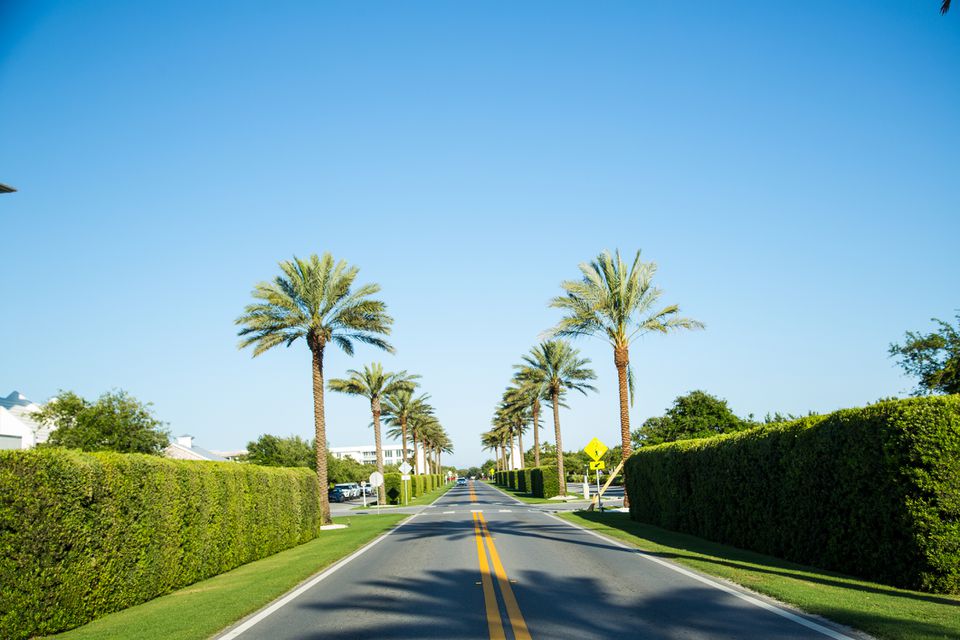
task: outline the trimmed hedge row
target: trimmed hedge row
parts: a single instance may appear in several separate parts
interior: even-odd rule
[[[434,490],[443,484],[442,476],[439,474],[421,474],[419,475],[412,475],[410,480],[407,483],[410,494],[409,498],[412,499]],[[401,487],[402,477],[400,473],[386,473],[384,476],[384,484],[388,504],[398,505],[402,503],[403,495]]]
[[[317,537],[321,522],[316,474],[307,469],[270,468],[244,464],[170,460],[148,455],[105,453],[86,454],[69,450],[0,451],[0,637],[14,639],[51,634],[78,626],[108,613],[123,609]]]
[[[512,491],[517,489],[517,470],[509,470],[507,473],[507,485]]]
[[[544,498],[550,498],[559,495],[559,476],[556,467],[543,466],[530,468],[530,481],[531,489],[530,493],[535,497]]]
[[[626,470],[632,519],[806,564],[831,569],[906,588],[960,594],[960,395],[881,402],[875,405],[712,438],[677,442],[641,449],[628,460]]]

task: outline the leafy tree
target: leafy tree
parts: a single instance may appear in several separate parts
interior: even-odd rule
[[[906,332],[904,345],[891,344],[889,350],[890,357],[899,357],[899,364],[906,373],[919,379],[913,395],[923,395],[935,393],[951,394],[960,392],[960,311],[956,317],[958,323],[956,328],[946,322],[935,318],[931,320],[939,325],[939,329],[927,334],[915,332]]]
[[[633,432],[633,444],[638,447],[688,439],[704,437],[746,429],[754,425],[750,421],[739,418],[728,408],[727,401],[698,390],[676,398],[665,416],[649,418],[640,429]]]
[[[298,436],[280,437],[268,434],[263,434],[256,441],[248,442],[246,462],[266,466],[297,467],[308,467],[315,468],[316,462],[313,444]]]
[[[653,286],[652,281],[657,268],[656,263],[641,263],[639,250],[629,270],[617,250],[614,255],[604,250],[592,263],[579,265],[583,278],[578,281],[565,281],[561,285],[567,294],[553,298],[551,306],[564,310],[566,315],[553,330],[554,335],[567,337],[592,336],[606,339],[613,348],[615,366],[618,373],[622,459],[630,457],[632,447],[628,405],[633,401],[633,377],[629,362],[629,346],[638,338],[649,333],[667,333],[681,329],[703,329],[704,323],[680,316],[678,305],[657,306],[663,291]]]
[[[369,399],[374,429],[377,469],[380,473],[384,472],[380,417],[382,412],[381,398],[404,389],[412,390],[415,384],[414,380],[419,377],[402,371],[396,373],[385,372],[381,363],[376,362],[365,366],[363,371],[347,370],[348,378],[331,379],[328,384],[329,390],[350,395],[356,395]],[[380,484],[378,491],[379,504],[386,504],[385,486]]]
[[[570,346],[566,341],[552,340],[540,344],[523,357],[524,362],[528,369],[531,382],[543,386],[547,391],[553,412],[555,432],[556,456],[560,486],[560,495],[566,495],[566,482],[564,472],[559,411],[562,398],[569,390],[579,391],[585,395],[589,391],[597,390],[587,382],[597,378],[593,370],[587,367],[591,360],[579,357],[579,351]]]
[[[318,479],[321,487],[328,485],[323,363],[326,346],[332,342],[349,355],[354,353],[353,342],[358,341],[390,352],[394,349],[383,337],[389,334],[392,321],[383,302],[372,298],[381,288],[375,283],[352,288],[359,269],[343,261],[335,262],[330,253],[325,253],[321,258],[314,254],[307,260],[296,258],[279,264],[282,273],[271,282],[258,283],[252,293],[256,301],[246,306],[244,313],[235,322],[242,327],[238,334],[244,337],[238,347],[253,346],[254,358],[282,343],[288,347],[302,337],[311,351],[315,431],[315,457]],[[322,519],[325,524],[332,523],[327,493],[321,492]]]
[[[164,428],[164,423],[153,416],[150,403],[142,403],[123,390],[104,393],[93,403],[70,391],[61,391],[38,412],[32,415],[33,419],[54,429],[47,441],[48,445],[79,449],[86,451],[111,451],[159,455],[169,443],[169,432]]]

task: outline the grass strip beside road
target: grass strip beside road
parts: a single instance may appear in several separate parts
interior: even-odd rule
[[[346,556],[391,528],[409,515],[402,514],[384,514],[376,516],[334,518],[335,523],[348,524],[349,528],[323,531],[316,539],[144,603],[104,617],[78,628],[53,636],[63,640],[204,640],[267,605],[313,575]]]
[[[558,514],[561,518],[625,542],[654,556],[672,561],[710,575],[720,577],[808,612],[863,631],[883,640],[943,640],[960,638],[960,596],[941,595],[900,589],[798,564],[632,521],[627,513],[595,513],[582,511]]]

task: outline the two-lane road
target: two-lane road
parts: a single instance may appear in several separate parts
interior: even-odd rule
[[[555,639],[614,638],[836,639],[851,637],[852,633],[777,606],[741,590],[638,553],[604,537],[576,528],[534,505],[522,504],[492,487],[478,482],[452,489],[438,501],[344,563],[220,637],[224,640],[365,639]]]

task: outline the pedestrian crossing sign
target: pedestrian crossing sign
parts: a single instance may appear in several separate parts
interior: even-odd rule
[[[591,461],[589,465],[590,470],[601,470],[605,469],[605,461]]]
[[[598,438],[594,437],[584,449],[584,452],[595,461],[598,462],[603,455],[608,451],[608,447],[602,442]],[[591,469],[595,469],[594,468],[591,464]]]

